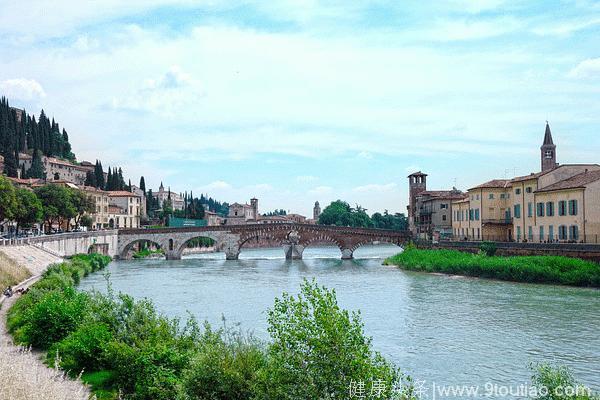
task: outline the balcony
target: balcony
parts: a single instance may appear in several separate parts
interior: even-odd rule
[[[512,218],[505,218],[503,219],[482,219],[482,224],[485,225],[512,225],[513,223]]]

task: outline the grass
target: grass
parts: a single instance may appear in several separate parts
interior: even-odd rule
[[[91,372],[85,372],[81,375],[81,379],[85,384],[89,385],[97,400],[112,400],[118,398],[118,392],[114,390],[113,385],[114,373],[111,371],[105,371]]]
[[[383,261],[385,265],[395,265],[407,270],[469,276],[519,282],[553,284],[600,288],[600,265],[595,263],[579,259],[557,256],[524,256],[508,257],[490,256],[460,252],[455,250],[425,250],[410,248]]]
[[[31,276],[31,274],[27,269],[20,265],[10,258],[4,254],[5,253],[0,252],[0,294],[6,287],[11,286],[23,281]]]
[[[80,399],[85,400],[89,398],[89,394],[81,384],[68,378],[65,372],[57,368],[46,368],[30,350],[0,343],[0,399],[22,400],[39,399],[74,400]]]
[[[136,252],[133,256],[133,258],[137,259],[141,259],[150,257],[154,255],[164,255],[164,251],[162,249],[152,250],[147,248]]]

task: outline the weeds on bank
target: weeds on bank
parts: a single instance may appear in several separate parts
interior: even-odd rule
[[[579,259],[556,256],[521,256],[509,257],[489,256],[485,254],[495,253],[495,248],[487,247],[479,254],[473,254],[461,252],[454,250],[426,250],[410,248],[399,254],[386,259],[384,265],[396,265],[408,270],[470,276],[520,282],[555,284],[589,287],[600,287],[600,265],[595,263]]]

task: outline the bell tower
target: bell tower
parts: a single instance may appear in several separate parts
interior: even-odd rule
[[[426,190],[426,182],[427,174],[418,171],[408,176],[409,182],[409,201],[408,210],[409,228],[411,232],[415,232],[417,211],[416,206],[416,199],[418,195]]]
[[[546,121],[546,125],[544,139],[543,143],[541,147],[541,171],[543,172],[551,170],[557,167],[556,156],[556,146],[554,145],[552,136],[548,121]]]
[[[317,222],[321,213],[321,209],[320,205],[318,201],[316,201],[313,210],[313,219]]]

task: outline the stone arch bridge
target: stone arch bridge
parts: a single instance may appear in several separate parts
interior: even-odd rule
[[[153,242],[163,249],[168,259],[174,260],[181,259],[182,254],[188,242],[195,238],[206,237],[213,239],[217,247],[225,252],[227,260],[236,260],[245,243],[252,239],[268,239],[281,243],[287,259],[302,259],[303,250],[313,242],[329,242],[335,244],[340,250],[342,254],[342,259],[352,259],[354,251],[360,246],[374,242],[385,242],[401,246],[412,238],[408,231],[398,231],[375,229],[342,227],[291,223],[281,224],[258,224],[180,228],[130,229],[119,229],[118,236],[117,257],[124,259],[130,258],[135,244],[144,241]]]

